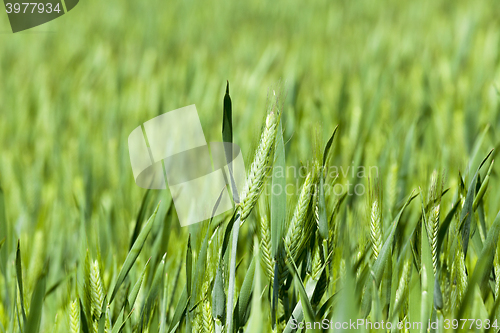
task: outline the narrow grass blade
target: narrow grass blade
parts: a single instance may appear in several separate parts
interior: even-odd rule
[[[0,271],[7,280],[7,271],[8,249],[9,242],[8,237],[8,225],[6,215],[5,202],[4,193],[2,188],[0,185],[0,237],[2,237],[5,242],[5,247],[0,246]]]
[[[479,281],[480,286],[483,291],[486,287],[490,273],[492,270],[496,247],[498,243],[500,234],[500,211],[493,223],[492,227],[488,230],[487,238],[484,245],[483,250],[481,253],[479,261],[476,267],[478,268],[477,274],[479,274]],[[474,274],[476,274],[476,269],[474,269]],[[482,263],[484,260],[484,264]],[[481,263],[481,265],[478,264]]]
[[[15,292],[14,302],[15,308],[15,314],[13,317],[14,319],[14,316],[17,320],[18,327],[20,328],[20,332],[23,333],[23,328],[22,330],[23,325],[21,324],[19,312],[17,301],[17,289]],[[10,326],[13,327],[14,325],[14,324]],[[14,323],[14,320],[11,321]]]
[[[481,203],[489,184],[490,176],[494,164],[494,160],[491,161],[493,162],[491,162],[484,180],[482,183],[480,188],[474,200],[473,205],[473,211],[476,211],[479,204],[480,203]]]
[[[212,292],[212,315],[215,320],[224,321],[226,309],[225,305],[226,297],[224,290],[223,271],[224,266],[221,260],[217,266],[215,281]]]
[[[146,223],[144,227],[139,234],[128,254],[123,265],[121,270],[118,276],[110,298],[109,304],[111,304],[114,299],[119,288],[125,279],[136,260],[139,255],[150,232],[158,210],[160,204],[158,204],[153,214]]]
[[[227,81],[226,91],[223,102],[223,117],[222,134],[223,142],[227,142],[232,143],[233,141],[233,137],[232,114],[232,104],[231,99],[229,93],[229,82]],[[228,156],[228,160],[232,161],[232,157]]]
[[[331,147],[336,133],[338,128],[338,125],[337,125],[334,130],[332,135],[328,141],[325,147],[323,155],[323,159],[322,166],[324,167],[326,164],[328,157],[329,152]]]
[[[421,192],[422,215],[421,232],[421,246],[420,250],[421,258],[421,277],[422,293],[421,316],[423,322],[422,329],[426,328],[433,302],[434,297],[433,290],[434,285],[433,262],[431,249],[429,241],[430,235],[428,228],[428,222],[425,212],[425,206],[423,202],[423,197]]]
[[[275,155],[272,176],[272,188],[278,187],[279,191],[272,191],[271,196],[271,246],[272,256],[276,262],[275,266],[275,274],[273,286],[272,303],[271,309],[272,315],[272,324],[274,329],[276,316],[277,292],[278,287],[277,282],[279,279],[277,266],[277,259],[280,248],[280,242],[282,238],[285,226],[286,210],[286,178],[284,170],[285,170],[285,153],[282,129],[282,122],[280,121],[277,133]]]
[[[121,321],[116,323],[115,324],[113,328],[111,333],[120,333],[123,329],[127,323],[131,316],[133,312],[133,310],[129,312],[126,318],[124,318],[125,308],[122,309],[122,314],[119,316],[122,317]]]
[[[410,290],[408,304],[408,320],[411,322],[421,322],[421,314],[422,294],[421,289],[420,278],[418,273],[416,269],[414,269],[411,276],[409,286]],[[411,326],[410,331],[412,333],[419,332],[418,327]]]
[[[461,201],[457,200],[452,207],[441,224],[439,230],[438,234],[437,251],[439,253],[445,237],[447,233],[452,220],[455,215],[455,214],[460,206],[460,202]]]
[[[89,322],[87,319],[86,313],[85,313],[83,305],[81,299],[79,300],[80,306],[80,312],[81,328],[83,332],[84,333],[89,333]]]
[[[199,252],[196,260],[194,276],[190,279],[192,280],[191,293],[188,292],[188,296],[192,296],[190,300],[189,308],[192,309],[194,306],[194,301],[198,298],[205,274],[206,263],[207,261],[207,256],[208,240],[210,236],[210,224],[208,224],[204,239]]]
[[[246,315],[252,294],[253,290],[253,286],[255,270],[256,264],[254,255],[248,268],[242,285],[239,293],[235,314],[233,319],[235,323],[235,329],[240,329],[238,328],[246,324],[245,314]]]
[[[281,121],[280,121],[277,133],[275,156],[272,178],[272,188],[277,188],[280,190],[272,191],[271,202],[271,244],[273,257],[276,258],[278,251],[279,245],[285,225],[286,211],[286,191],[285,154]]]
[[[222,132],[222,136],[223,142],[231,143],[231,145],[224,145],[226,159],[228,166],[229,176],[231,184],[231,189],[235,192],[236,190],[236,186],[233,174],[232,165],[233,164],[229,164],[233,161],[233,135],[232,112],[232,104],[231,99],[229,93],[229,83],[227,80],[226,92],[223,101],[223,115]],[[239,203],[239,193],[233,193],[233,199],[235,203]]]
[[[162,227],[161,244],[158,249],[159,253],[165,253],[167,252],[170,239],[171,226],[174,219],[175,211],[175,206],[172,200],[170,200],[170,204],[168,209],[165,214],[163,223]]]
[[[428,274],[428,266],[423,260],[423,264],[421,270],[421,282],[422,288],[421,309],[421,313],[420,318],[422,322],[420,333],[427,333],[427,325],[430,314],[430,308],[428,304],[429,300],[433,300],[428,294],[428,287],[429,287],[428,283],[429,279]],[[428,237],[422,237],[423,240]]]
[[[495,251],[500,233],[500,211],[496,217],[491,228],[490,228],[485,244],[474,269],[472,276],[469,280],[465,294],[458,312],[457,318],[464,318],[465,313],[467,308],[471,305],[475,286],[479,285],[484,293],[489,276],[492,270],[495,253]]]
[[[468,165],[468,169],[471,170],[474,165],[477,165],[477,159],[480,158],[478,155],[481,147],[483,146],[483,143],[490,128],[490,124],[487,124],[481,133],[476,138],[472,151],[471,151]],[[466,123],[469,124],[469,122]]]
[[[160,324],[159,333],[165,333],[166,331],[167,314],[167,310],[168,288],[168,279],[164,276],[164,281],[162,293],[162,297],[160,305],[160,318],[159,316]]]
[[[473,204],[475,195],[477,178],[480,170],[492,153],[493,151],[492,149],[488,154],[483,160],[479,166],[472,179],[468,189],[467,194],[463,208],[461,212],[460,219],[461,220],[465,219],[464,225],[462,231],[462,242],[463,248],[464,258],[466,258],[468,247],[471,227],[473,216]]]
[[[391,292],[391,301],[389,311],[389,320],[395,323],[395,319],[396,320],[400,318],[397,318],[402,305],[408,299],[402,296],[408,295],[409,283],[411,279],[411,275],[412,267],[410,255],[411,253],[411,238],[409,238],[403,248],[401,252],[402,254],[399,262],[395,264],[395,268],[393,272],[393,281],[391,284],[393,292]]]
[[[389,257],[391,254],[392,245],[394,240],[394,236],[398,225],[402,215],[405,209],[409,204],[418,194],[414,194],[414,190],[408,198],[398,214],[394,220],[392,224],[391,230],[375,262],[372,267],[372,274],[375,280],[375,286],[378,288],[381,282],[384,270],[387,265]],[[363,317],[367,317],[370,312],[371,308],[371,289],[373,285],[370,278],[365,288],[367,288],[362,304],[362,311]]]
[[[378,286],[380,284],[383,271],[389,255],[390,255],[395,233],[400,220],[403,213],[405,209],[410,203],[418,194],[413,194],[413,192],[408,198],[393,222],[390,233],[386,240],[378,257],[374,264],[372,269]]]
[[[435,277],[434,282],[434,298],[433,296],[434,308],[437,310],[442,311],[444,305],[443,302],[443,296],[439,280],[440,273],[440,269],[438,269],[438,271]]]
[[[162,255],[167,252],[170,238],[172,220],[174,219],[175,211],[175,206],[172,199],[167,197],[167,204],[165,205],[161,204],[158,210],[157,216],[161,219],[163,209],[162,208],[166,207],[163,217],[163,221],[154,221],[152,228],[152,234],[154,238],[153,243],[151,250],[150,250],[152,254],[150,259],[151,265],[149,268],[151,270],[158,265],[161,260]],[[153,272],[148,270],[147,276],[146,285],[150,286],[154,275]],[[161,233],[157,232],[161,228]]]
[[[294,273],[294,280],[300,296],[300,300],[304,311],[305,318],[307,322],[315,322],[315,314],[309,299],[299,272],[297,268],[294,260],[289,248],[285,245],[286,251],[289,258],[290,258],[290,262],[288,262],[288,266],[290,270]]]
[[[319,318],[325,318],[325,315],[329,312],[330,312],[333,306],[337,300],[339,295],[337,294],[339,293],[335,293],[326,300],[317,311],[316,315],[318,319]]]
[[[113,326],[111,332],[112,333],[118,333],[122,328],[125,324],[124,319],[124,312],[125,312],[124,308],[122,308],[116,320],[113,324]]]
[[[150,260],[148,260],[142,272],[140,277],[132,289],[128,297],[128,302],[130,306],[134,307],[135,303],[145,275],[147,268],[149,264]]]
[[[496,301],[495,299],[495,302],[490,310],[489,320],[493,323],[496,318],[497,312],[500,306],[500,297],[497,297]],[[493,332],[491,331],[496,331],[494,327],[490,326],[485,332],[486,333]]]
[[[240,220],[238,216],[233,227],[232,238],[229,275],[228,290],[227,300],[226,317],[227,332],[232,332],[233,328],[233,321],[232,323],[233,315],[233,305],[235,294],[235,286],[236,264],[237,248],[239,232],[240,224]]]
[[[171,322],[168,330],[169,332],[173,332],[178,325],[180,325],[180,323],[182,319],[186,312],[189,300],[189,298],[187,295],[187,290],[185,287],[178,302]]]
[[[194,298],[191,293],[192,287],[192,259],[191,238],[191,234],[189,234],[186,255],[186,286],[187,294],[188,298],[192,301]],[[191,325],[192,319],[190,314],[188,311],[188,317],[186,323],[186,332],[191,333],[192,329]]]
[[[105,329],[106,319],[106,298],[105,296],[101,309],[101,314],[99,318],[98,325],[98,333],[104,333]]]
[[[45,292],[46,282],[46,273],[44,272],[38,279],[35,286],[32,296],[30,306],[30,310],[28,318],[26,324],[25,333],[38,333],[40,328],[40,324],[42,315],[42,310]]]
[[[232,229],[236,220],[240,220],[239,218],[240,214],[238,210],[235,210],[235,211],[232,216],[227,225],[225,230],[221,250],[219,262],[221,263],[227,249],[229,242],[231,234]]]
[[[420,250],[421,258],[422,265],[426,265],[426,270],[427,270],[426,274],[428,274],[428,278],[427,285],[429,286],[432,284],[430,283],[434,278],[432,266],[432,254],[430,245],[429,241],[430,235],[428,228],[428,216],[425,211],[425,205],[424,205],[422,192],[420,193],[422,214],[421,233],[422,237],[421,238]],[[430,278],[432,275],[432,280]]]
[[[331,320],[334,322],[345,322],[356,321],[359,316],[359,308],[356,287],[356,279],[353,267],[350,260],[351,256],[351,252],[348,245],[349,244],[347,235],[344,235],[342,244],[346,250],[342,252],[345,260],[345,274],[342,280],[342,288],[339,292],[339,300],[341,300],[341,306],[337,306],[332,315]],[[372,280],[370,277],[367,284],[372,285]],[[364,293],[371,293],[371,291],[367,289]]]
[[[234,218],[235,218],[234,223],[230,221],[227,227],[229,229],[232,225],[232,240],[230,256],[230,262],[229,275],[226,314],[226,318],[227,332],[232,332],[233,307],[235,288],[236,262],[237,248],[240,224],[241,224],[239,211],[241,210],[236,208]],[[222,303],[221,304],[220,298],[224,293],[220,293],[221,287],[223,291],[222,280],[216,278],[217,286],[213,286],[216,293],[217,311],[221,311],[220,307]],[[222,267],[222,259],[224,258],[225,246],[227,246],[226,239],[229,240],[227,229],[224,237],[223,248],[221,252],[221,256],[218,267]],[[221,312],[215,313],[219,318]],[[219,271],[218,269],[217,274],[220,279]]]
[[[21,259],[20,246],[20,242],[18,239],[16,254],[16,272],[17,278],[20,297],[21,309],[22,316],[24,325],[26,325],[26,319],[27,321],[26,313],[24,305],[24,292],[23,283],[22,266]]]
[[[165,262],[166,254],[165,252],[160,263],[156,269],[151,287],[146,298],[146,301],[141,311],[140,320],[140,325],[146,324],[154,313],[157,299],[159,294],[163,287],[163,283],[165,276]]]
[[[250,333],[259,332],[263,332],[263,327],[262,323],[263,319],[261,304],[261,286],[260,265],[258,264],[260,261],[260,256],[258,244],[256,240],[254,240],[254,245],[255,253],[252,261],[255,273],[252,273],[253,279],[253,292],[247,293],[248,295],[253,294],[252,301],[251,316],[250,314],[249,323],[245,331],[245,332]],[[244,281],[243,285],[252,285],[252,282],[245,283]]]
[[[189,298],[191,295],[191,288],[192,268],[192,257],[191,240],[191,236],[189,233],[188,239],[186,255],[186,282],[187,294]]]
[[[135,225],[133,233],[130,242],[129,251],[133,246],[141,230],[142,225],[148,204],[148,201],[151,194],[151,190],[149,189],[148,188],[143,197],[139,211],[137,216]],[[112,301],[110,298],[110,302]]]

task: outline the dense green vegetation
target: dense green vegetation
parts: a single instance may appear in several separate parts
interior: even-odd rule
[[[6,14],[0,18],[0,332],[205,332],[226,331],[230,319],[233,330],[291,332],[294,319],[312,322],[326,318],[338,322],[367,318],[370,322],[438,321],[443,332],[447,319],[482,319],[481,332],[499,318],[500,274],[498,163],[493,163],[500,144],[500,1],[320,1],[309,3],[252,0],[244,2],[201,1],[167,2],[82,1],[73,11],[54,21],[25,32],[11,34]],[[230,82],[234,142],[243,149],[250,187],[237,211],[181,229],[168,191],[141,189],[133,182],[126,137],[137,126],[159,114],[194,103],[197,107],[207,141],[220,141],[226,80]],[[234,265],[231,264],[233,220],[243,213]],[[269,185],[286,181],[290,195],[273,194]],[[284,94],[273,95],[281,78]],[[233,316],[226,305],[233,294]],[[267,166],[267,174],[249,172]],[[234,295],[230,275],[233,267],[235,271]],[[280,178],[279,168],[287,170],[286,179]],[[326,146],[337,127],[330,149]]]

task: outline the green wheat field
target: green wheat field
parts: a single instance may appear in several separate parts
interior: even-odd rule
[[[500,328],[500,163],[494,163],[500,144],[500,1],[454,1],[281,1],[115,1],[82,0],[71,12],[47,24],[12,35],[6,14],[0,13],[0,333],[269,332],[498,332]],[[169,190],[146,190],[135,185],[128,148],[128,135],[139,125],[163,113],[195,103],[207,141],[231,141],[242,148],[247,174],[245,186],[233,211],[181,228]]]

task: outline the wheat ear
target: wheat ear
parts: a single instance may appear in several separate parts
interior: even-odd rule
[[[274,278],[273,263],[271,252],[271,245],[270,228],[268,220],[265,216],[261,216],[260,221],[260,233],[261,239],[260,244],[261,254],[261,260],[263,265],[265,269],[266,276],[271,280]]]
[[[500,295],[500,242],[497,242],[496,252],[494,260],[494,264],[495,282],[495,290],[494,288],[495,300],[496,298],[497,300]],[[498,308],[497,311],[497,319],[500,314],[500,308]]]
[[[97,260],[91,264],[90,277],[91,302],[91,310],[93,318],[94,328],[94,332],[98,332],[98,322],[101,315],[101,310],[104,299],[104,294],[102,282],[99,267]]]
[[[428,222],[428,228],[429,242],[431,246],[433,265],[434,274],[438,273],[437,272],[437,268],[438,258],[437,246],[439,227],[440,212],[441,194],[441,188],[438,173],[434,171],[431,178],[431,186],[429,195],[429,199],[432,204],[429,215]]]
[[[438,255],[437,246],[439,227],[440,209],[440,205],[438,202],[431,210],[429,220],[429,233],[432,256],[434,273],[435,274],[437,273]]]
[[[80,307],[78,299],[77,299],[70,303],[70,333],[80,333]]]
[[[370,221],[370,238],[375,259],[377,259],[382,248],[383,237],[382,226],[382,209],[381,190],[376,180],[374,184],[369,181],[369,185],[370,189],[368,197],[368,213]]]
[[[411,275],[411,261],[407,259],[404,263],[401,275],[396,292],[395,297],[395,304],[397,304],[402,301],[405,302],[405,298],[407,298],[407,296],[409,288],[409,283]],[[402,307],[404,307],[403,305],[407,305],[406,304],[402,304]]]
[[[374,200],[372,204],[371,210],[370,221],[370,233],[375,259],[377,259],[379,254],[382,247],[382,238],[381,223],[380,210],[381,212],[380,206],[378,200]]]
[[[455,283],[455,288],[453,289],[452,302],[454,304],[459,304],[461,301],[464,293],[467,288],[467,276],[465,266],[464,256],[463,256],[461,240],[458,238],[458,244],[455,253],[455,257],[453,262],[452,267],[451,273],[452,279]]]
[[[314,253],[312,264],[312,271],[311,275],[313,279],[315,279],[319,278],[319,274],[322,272],[321,267],[322,269],[322,265],[320,253],[320,248],[318,247]]]
[[[304,241],[304,229],[307,213],[309,208],[309,204],[312,198],[314,187],[314,173],[309,172],[302,187],[296,207],[288,228],[285,238],[285,243],[293,257],[296,260],[300,252],[301,245]]]
[[[213,333],[215,332],[215,328],[214,321],[212,317],[212,310],[210,301],[210,297],[207,296],[203,302],[202,311],[203,328],[205,333]]]
[[[242,223],[246,220],[254,207],[262,191],[266,176],[269,174],[271,168],[273,152],[275,143],[278,125],[280,118],[280,114],[277,105],[277,97],[275,105],[274,102],[267,116],[264,130],[263,130],[258,147],[243,189],[241,196],[241,218]]]

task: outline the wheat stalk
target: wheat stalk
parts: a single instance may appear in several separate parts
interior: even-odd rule
[[[117,295],[115,298],[114,306],[112,314],[113,322],[118,317],[124,304],[126,299],[127,299],[127,294],[129,290],[129,287],[130,283],[125,284],[120,287],[118,291]]]

